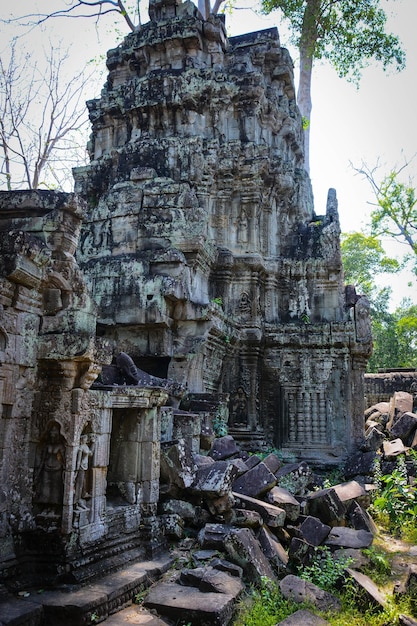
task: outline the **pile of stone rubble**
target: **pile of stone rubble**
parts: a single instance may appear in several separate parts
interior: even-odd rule
[[[395,467],[395,456],[406,453],[410,446],[416,446],[417,415],[412,412],[414,396],[401,392],[395,394],[390,403],[381,403],[367,410],[366,438],[363,448],[350,458],[343,469],[343,481],[333,487],[326,487],[322,477],[314,473],[306,462],[284,463],[275,452],[264,455],[250,455],[241,449],[231,435],[213,439],[209,450],[203,454],[193,452],[184,439],[164,444],[162,458],[160,511],[165,535],[177,558],[177,569],[166,579],[152,587],[143,604],[168,620],[182,619],[185,623],[226,625],[232,621],[236,604],[249,584],[260,585],[265,577],[278,583],[284,596],[300,602],[308,601],[319,609],[339,610],[340,606],[337,598],[297,576],[301,568],[310,563],[320,546],[327,546],[336,559],[342,555],[353,559],[347,574],[366,593],[370,603],[384,605],[385,599],[373,582],[359,570],[366,564],[361,549],[371,546],[377,528],[367,510],[370,504],[376,458],[383,472],[387,473]],[[281,624],[325,624],[321,617],[300,610]],[[403,625],[417,623],[404,617]],[[407,461],[412,479],[414,465]]]

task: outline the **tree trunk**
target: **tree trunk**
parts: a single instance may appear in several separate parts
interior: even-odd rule
[[[299,47],[300,59],[300,71],[298,92],[297,95],[298,105],[306,127],[304,131],[305,155],[305,168],[308,173],[310,168],[309,159],[309,152],[310,130],[312,105],[311,92],[311,84],[314,55],[318,34],[317,22],[320,14],[321,4],[321,0],[307,0],[304,15]]]

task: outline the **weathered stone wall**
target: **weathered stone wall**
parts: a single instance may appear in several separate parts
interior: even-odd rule
[[[366,405],[368,407],[379,402],[387,402],[397,392],[402,391],[410,393],[417,397],[417,371],[407,370],[397,371],[392,371],[365,374],[364,378]]]
[[[0,428],[0,580],[12,580],[17,588],[34,580],[49,583],[56,580],[89,577],[100,560],[100,568],[117,553],[145,551],[139,531],[156,512],[159,481],[160,406],[166,402],[168,394],[161,388],[129,388],[120,397],[116,389],[91,391],[90,387],[100,372],[102,365],[111,361],[112,354],[105,342],[96,336],[96,306],[90,298],[85,281],[74,257],[85,204],[76,195],[42,191],[0,192],[0,405],[1,409]],[[128,414],[130,427],[129,435],[116,432],[115,423]],[[111,470],[120,492],[116,499],[112,498]],[[124,457],[124,464],[117,463],[118,454]]]
[[[151,21],[108,54],[109,76],[100,99],[88,103],[93,130],[90,143],[91,165],[75,170],[76,189],[87,201],[88,209],[77,257],[98,308],[98,333],[132,356],[138,366],[186,385],[191,393],[227,393],[230,397],[230,429],[239,438],[287,448],[295,454],[336,462],[362,437],[362,376],[370,348],[370,335],[360,320],[363,301],[352,310],[345,300],[339,242],[340,231],[335,191],[330,190],[325,216],[315,215],[309,179],[303,167],[303,130],[295,98],[292,63],[287,51],[281,48],[276,28],[227,39],[223,20],[212,16],[205,22],[192,3],[151,3]]]

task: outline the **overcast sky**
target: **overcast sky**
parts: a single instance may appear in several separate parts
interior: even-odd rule
[[[350,163],[358,167],[364,162],[373,167],[379,160],[381,176],[413,157],[417,150],[416,96],[417,58],[417,39],[415,33],[417,18],[417,0],[383,0],[381,4],[389,17],[389,29],[400,37],[407,54],[407,67],[402,73],[385,72],[376,64],[364,71],[359,89],[338,77],[328,65],[316,64],[313,76],[310,163],[316,214],[324,214],[328,189],[333,186],[337,192],[342,231],[359,230],[369,222],[370,203],[373,199],[369,184],[354,172]],[[125,32],[123,22],[111,16],[99,23],[97,29],[94,20],[68,19],[56,19],[48,21],[42,30],[35,29],[23,39],[36,55],[48,39],[59,40],[63,46],[72,45],[71,56],[75,68],[92,58],[104,57],[108,48],[113,47],[117,37],[116,27]],[[277,25],[280,34],[281,44],[289,48],[297,65],[296,51],[289,45],[287,30],[280,24],[278,11],[268,16],[257,15],[251,8],[235,9],[226,21],[229,34],[236,35]],[[20,0],[11,7],[15,12],[51,11],[60,3],[56,0]],[[403,293],[417,300],[416,288],[406,289],[407,280],[396,282],[395,302],[399,300]],[[404,174],[417,180],[417,157]],[[3,42],[19,31],[14,27],[3,27]],[[11,4],[2,2],[0,9],[0,16],[8,16]],[[254,4],[249,0],[237,0],[236,5],[240,7],[250,7]],[[391,253],[403,250],[397,243],[389,249]],[[146,6],[143,2],[143,22],[148,20]],[[86,100],[99,94],[95,86],[95,93],[86,93]]]

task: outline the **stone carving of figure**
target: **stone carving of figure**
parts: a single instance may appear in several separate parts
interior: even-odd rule
[[[370,312],[370,304],[368,299],[364,296],[360,296],[357,301],[355,305],[355,314],[356,336],[357,341],[361,343],[372,343],[372,336]]]
[[[237,427],[246,427],[248,420],[248,407],[247,409],[248,402],[247,395],[244,389],[240,386],[234,394],[232,398],[232,405],[231,418],[232,426]]]
[[[248,243],[248,221],[246,213],[244,210],[242,210],[239,217],[238,224],[237,235],[237,239],[238,243]]]
[[[57,512],[57,507],[62,507],[63,497],[63,473],[65,462],[65,447],[63,443],[58,424],[53,424],[50,429],[45,442],[41,450],[40,461],[35,473],[35,496],[34,501],[43,508],[45,514],[52,515]]]
[[[85,503],[85,499],[92,496],[86,492],[86,475],[89,468],[89,462],[94,452],[95,442],[94,438],[91,439],[91,448],[88,444],[89,436],[85,434],[80,436],[80,444],[77,452],[76,463],[76,469],[74,487],[74,505],[77,510],[89,510]]]

